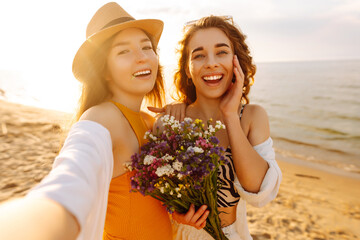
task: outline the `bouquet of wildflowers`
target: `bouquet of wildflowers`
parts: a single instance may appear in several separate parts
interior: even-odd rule
[[[205,130],[203,122],[197,118],[194,122],[191,118],[187,118],[181,123],[168,115],[166,115],[161,118],[164,128],[162,133],[158,129],[156,133],[147,132],[144,138],[150,141],[141,147],[141,153],[132,155],[132,161],[128,166],[129,170],[136,170],[136,174],[131,179],[132,190],[141,192],[144,195],[149,195],[161,201],[167,208],[170,213],[174,211],[181,213],[186,213],[190,207],[191,203],[195,205],[196,209],[203,205],[207,205],[210,212],[204,229],[215,239],[227,239],[221,229],[219,214],[217,208],[217,191],[220,185],[217,179],[219,166],[225,164],[226,159],[223,156],[224,149],[218,145],[219,141],[215,136],[215,132],[226,127],[219,121],[216,122],[215,127],[211,124],[211,120],[208,121],[208,128]]]

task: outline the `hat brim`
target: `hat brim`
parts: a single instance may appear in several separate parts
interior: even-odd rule
[[[129,28],[138,28],[143,30],[152,36],[153,40],[154,47],[156,50],[163,28],[163,21],[156,19],[143,19],[139,20],[134,20],[123,23],[118,24],[104,29],[90,36],[81,46],[77,52],[74,58],[72,68],[73,73],[76,78],[80,81],[84,81],[83,77],[85,72],[89,70],[89,63],[94,54],[98,48],[100,46],[108,39],[115,34],[124,29]]]

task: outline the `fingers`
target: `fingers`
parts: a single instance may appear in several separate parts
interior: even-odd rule
[[[152,112],[156,113],[160,113],[165,112],[165,109],[163,108],[158,108],[150,106],[148,106],[147,109]]]
[[[175,117],[176,120],[179,120],[180,118],[180,113],[178,113],[177,107],[173,105],[166,105],[165,108],[165,115],[169,115]]]
[[[175,211],[172,215],[174,220],[175,220],[179,223],[180,223],[192,226],[198,229],[200,229],[204,228],[206,224],[206,220],[210,212],[209,210],[206,210],[208,206],[204,205],[201,207],[195,212],[195,207],[192,203],[190,207],[186,214],[181,214]]]
[[[204,214],[207,208],[207,207],[208,206],[204,205],[200,207],[193,215],[190,221],[192,223],[196,226],[201,226],[199,225],[203,222],[201,220],[201,223],[197,225],[197,224],[201,218]],[[207,215],[205,218],[206,220]]]
[[[205,210],[205,213],[201,215],[200,220],[199,218],[195,224],[195,226],[197,229],[201,229],[204,228],[206,224],[206,220],[210,212],[208,209],[206,212]]]
[[[164,107],[164,111],[166,115],[174,116],[176,120],[180,121],[180,122],[184,120],[185,116],[186,109],[186,105],[185,103],[175,102],[177,103],[172,103],[167,105]]]
[[[234,68],[235,79],[234,83],[239,82],[241,78],[241,75],[239,71],[235,66]]]
[[[188,211],[184,216],[185,225],[186,224],[192,223],[191,222],[191,221],[195,212],[195,208],[194,204],[191,204],[191,205]]]
[[[170,112],[171,114],[171,110],[172,108],[167,105],[163,108],[165,108],[165,115],[170,115],[171,116],[171,115]]]
[[[238,59],[236,55],[234,55],[234,62],[233,60],[234,66],[235,82],[238,82],[239,80],[243,82],[244,78],[244,74],[241,67]]]
[[[200,225],[200,229],[204,228],[206,225],[206,221],[205,221]]]
[[[195,208],[193,204],[192,203],[187,213],[186,214],[182,214],[175,211],[172,215],[173,219],[177,221],[179,223],[190,225],[193,225],[191,224],[190,224],[190,220],[191,220],[195,212]]]

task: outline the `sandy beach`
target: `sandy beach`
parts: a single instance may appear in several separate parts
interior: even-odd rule
[[[335,240],[342,239],[360,239],[360,178],[349,175],[332,173],[307,165],[294,163],[282,158],[278,162],[283,173],[283,180],[277,198],[269,204],[259,209],[249,206],[248,215],[248,221],[251,233],[255,240],[270,239],[282,240],[293,239]],[[0,202],[13,198],[23,196],[49,172],[53,160],[59,151],[60,143],[67,131],[69,122],[72,116],[67,113],[41,109],[0,101]]]

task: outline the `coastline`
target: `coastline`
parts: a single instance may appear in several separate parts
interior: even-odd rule
[[[283,177],[279,193],[276,199],[262,208],[255,208],[248,205],[248,222],[251,233],[255,240],[266,239],[360,239],[360,182],[360,174],[348,172],[334,167],[300,160],[289,156],[277,150],[277,160],[282,171]],[[72,114],[21,105],[0,100],[0,202],[13,198],[23,196],[49,172],[53,161],[59,151],[60,145],[66,134]]]

